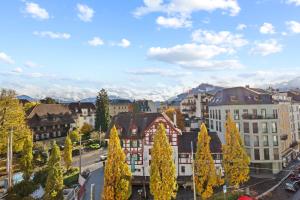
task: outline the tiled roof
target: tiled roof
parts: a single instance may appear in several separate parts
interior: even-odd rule
[[[81,109],[87,109],[94,110],[96,109],[94,104],[90,102],[73,102],[75,103],[70,103],[68,106],[68,108],[73,112],[71,113],[75,113],[77,108],[77,111],[78,109],[77,113],[81,113]]]
[[[193,150],[195,154],[197,147],[198,136],[198,132],[183,132],[181,136],[180,134],[178,137],[178,152],[181,153],[190,153],[191,151],[191,143],[193,140]],[[208,132],[209,136],[211,137],[210,146],[211,153],[221,153],[222,144],[216,132]]]
[[[37,105],[32,109],[27,118],[31,118],[35,115],[41,116],[45,116],[49,114],[52,115],[66,114],[71,114],[71,113],[68,107],[60,104],[40,104],[38,105]]]
[[[230,105],[240,105],[265,104],[273,104],[272,95],[265,91],[265,90],[254,88],[239,87],[235,87],[233,88],[227,88],[220,91],[215,95],[209,104],[209,106]]]
[[[114,105],[119,104],[131,104],[131,101],[126,99],[113,99],[108,102],[111,104],[116,104]]]

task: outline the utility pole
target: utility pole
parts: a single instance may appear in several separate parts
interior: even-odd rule
[[[80,139],[79,144],[80,142],[79,147],[79,151],[80,155],[79,160],[79,173],[81,176],[81,167],[82,163],[81,159],[82,155],[81,148],[82,138],[80,133],[79,136],[80,134]]]
[[[193,150],[193,141],[191,141],[191,155],[192,167],[192,171],[193,177],[192,175],[193,179],[193,188],[194,200],[196,200],[196,193],[195,180],[195,176],[194,165]]]
[[[8,136],[7,147],[7,168],[8,184],[8,188],[11,188],[12,186],[12,167],[13,161],[12,163],[13,157],[13,151],[12,153],[13,147],[12,149],[13,145],[12,146],[13,142],[13,130],[11,129]]]

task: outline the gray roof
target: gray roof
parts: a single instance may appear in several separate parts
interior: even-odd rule
[[[41,116],[45,116],[49,114],[55,115],[64,114],[71,114],[71,112],[67,106],[60,104],[38,104],[40,105],[36,105],[31,111],[28,116],[28,118],[32,118],[35,115]]]
[[[221,91],[217,92],[209,104],[209,106],[231,105],[244,105],[263,104],[273,104],[272,95],[267,92],[267,91],[260,89],[255,88],[239,87],[234,87],[232,88],[228,88],[224,89]]]

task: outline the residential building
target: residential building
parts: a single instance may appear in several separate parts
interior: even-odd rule
[[[271,94],[263,90],[249,87],[237,87],[233,88],[228,88],[218,92],[209,104],[210,131],[216,131],[222,143],[225,143],[225,125],[228,113],[230,113],[241,135],[245,148],[245,149],[251,160],[251,171],[258,173],[278,173],[282,168],[282,153],[286,150],[282,147],[281,140],[284,135],[281,131],[279,115],[279,105],[273,101]]]
[[[151,113],[157,113],[158,111],[158,107],[160,106],[157,106],[155,102],[151,100],[138,100],[134,102],[134,105],[138,108],[136,109],[140,112]]]
[[[186,183],[186,181],[191,181],[192,172],[191,161],[191,141],[193,141],[194,147],[194,152],[196,152],[197,136],[197,132],[183,133],[176,126],[164,113],[120,113],[113,117],[111,123],[109,130],[110,130],[114,124],[118,130],[121,143],[121,145],[126,155],[126,160],[131,169],[134,183],[142,183],[145,179],[148,183],[150,174],[149,172],[151,163],[151,150],[153,146],[153,139],[157,128],[160,123],[164,124],[169,141],[173,149],[173,157],[176,168],[176,173],[179,183]],[[213,152],[219,155],[221,147],[221,143],[217,136],[216,132],[215,135],[212,139],[212,143]],[[106,139],[109,139],[109,131],[106,133]],[[220,156],[215,156],[216,160],[221,159]],[[216,162],[219,167],[220,160],[216,161]]]
[[[72,114],[68,107],[60,104],[40,104],[35,106],[28,111],[27,120],[29,126],[33,132],[34,136],[34,141],[48,141],[54,139],[58,141],[62,141],[69,131],[75,127],[75,122],[72,116]]]
[[[132,110],[132,104],[130,100],[122,99],[112,99],[114,100],[110,100],[109,105],[109,113],[110,117],[112,117],[119,114],[119,113],[124,112],[131,112]]]
[[[180,103],[180,109],[181,113],[188,116],[189,118],[194,117],[200,117],[200,113],[197,113],[196,110],[196,103],[198,96],[194,94],[188,94]]]
[[[96,109],[94,104],[90,102],[76,102],[68,104],[68,108],[69,108],[73,115],[73,117],[76,123],[76,127],[80,129],[84,124],[88,124],[93,128],[95,127],[95,123]]]

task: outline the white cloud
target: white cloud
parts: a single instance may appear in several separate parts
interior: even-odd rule
[[[300,33],[300,23],[295,21],[289,21],[285,23],[287,24],[285,25],[287,25],[289,30],[293,33]]]
[[[236,0],[180,0],[170,0],[170,2],[164,4],[162,0],[144,0],[144,6],[140,7],[139,7],[134,11],[134,15],[136,16],[140,16],[153,12],[162,12],[173,15],[176,14],[185,15],[189,15],[193,12],[202,11],[208,11],[210,12],[218,9],[226,11],[228,11],[231,16],[234,16],[238,14],[240,10],[240,8]]]
[[[25,12],[31,15],[31,17],[36,19],[43,20],[49,19],[49,15],[46,9],[42,8],[36,3],[30,2],[26,2],[26,5]]]
[[[3,52],[0,52],[0,61],[2,61],[9,64],[14,64],[15,62],[10,56]]]
[[[289,4],[295,4],[296,6],[300,6],[300,0],[287,0],[286,2]]]
[[[101,38],[97,37],[94,37],[94,38],[88,41],[88,43],[90,46],[94,46],[94,47],[103,45],[104,43],[104,42]]]
[[[237,25],[236,30],[242,31],[243,30],[247,28],[247,25],[243,24],[238,24],[238,27]]]
[[[181,76],[192,74],[189,72],[187,72],[175,70],[168,70],[160,68],[143,68],[145,69],[128,70],[127,73],[135,75],[146,76],[157,75],[165,77],[183,77]]]
[[[282,45],[277,42],[277,40],[273,39],[269,39],[271,40],[268,40],[261,42],[256,41],[255,44],[255,46],[249,51],[254,54],[259,54],[263,56],[266,56],[271,54],[278,53],[282,51]]]
[[[192,26],[192,22],[189,20],[183,17],[166,17],[160,16],[156,19],[156,23],[161,26],[168,28],[185,28],[190,27]]]
[[[194,61],[182,61],[177,63],[182,67],[190,69],[212,70],[216,70],[235,69],[240,69],[244,67],[238,60],[198,60]]]
[[[19,67],[16,68],[12,70],[12,71],[16,73],[22,73],[23,71],[23,69]]]
[[[40,37],[47,37],[53,39],[68,39],[72,36],[68,33],[63,33],[48,31],[34,31],[33,34]]]
[[[78,12],[77,16],[83,21],[85,22],[89,22],[93,20],[92,19],[94,15],[94,10],[90,7],[86,5],[82,4],[77,4],[77,8]]]
[[[117,44],[117,45],[121,47],[126,48],[130,46],[131,44],[132,43],[128,40],[124,38]]]
[[[26,61],[24,64],[25,67],[32,68],[40,67],[40,65],[34,62],[30,61]]]
[[[263,24],[260,28],[260,33],[265,34],[275,34],[275,30],[274,26],[270,23],[263,23]]]
[[[232,34],[231,32],[227,31],[222,31],[218,32],[203,30],[200,29],[195,31],[192,34],[192,40],[196,42],[207,44],[218,45],[225,47],[235,48],[244,46],[249,43],[248,42],[246,39],[244,39],[242,35],[238,34]]]

